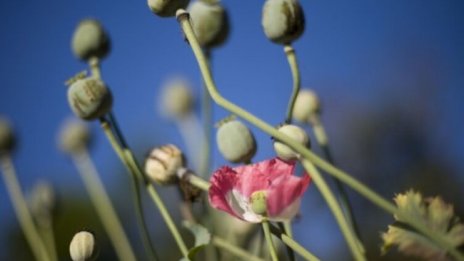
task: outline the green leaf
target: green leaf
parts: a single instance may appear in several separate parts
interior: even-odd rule
[[[190,250],[189,248],[188,258],[182,258],[181,261],[189,261],[194,260],[197,253],[207,245],[210,243],[211,239],[211,235],[207,229],[201,225],[187,221],[183,221],[182,223],[183,227],[187,228],[194,236],[195,240],[194,248],[193,246]]]

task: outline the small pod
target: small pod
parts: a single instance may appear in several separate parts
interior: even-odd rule
[[[91,19],[85,19],[79,23],[73,35],[72,40],[72,50],[75,56],[82,60],[88,60],[93,57],[101,59],[105,57],[109,53],[110,49],[110,41],[109,37],[101,25],[97,20]]]
[[[145,166],[144,167],[146,175],[150,180],[155,182],[159,184],[166,185],[175,183],[178,179],[177,173],[179,169],[183,168],[185,166],[185,162],[183,154],[181,150],[174,145],[170,144],[153,149],[150,153],[145,162]]]
[[[266,36],[273,42],[284,45],[289,44],[299,38],[303,33],[305,26],[305,20],[303,11],[298,0],[267,0],[264,4],[262,14],[262,25]]]
[[[320,102],[318,97],[316,93],[309,89],[302,89],[298,94],[294,106],[292,115],[294,119],[304,123],[308,123],[311,117],[320,113]]]
[[[86,231],[82,231],[75,234],[71,242],[69,247],[70,255],[73,261],[88,261],[95,260],[97,253],[96,242],[94,237],[92,233]]]
[[[292,139],[305,146],[309,146],[309,138],[306,132],[301,128],[295,125],[286,124],[281,127],[277,130],[291,137]],[[291,161],[299,159],[299,154],[289,147],[283,143],[275,140],[274,145],[274,149],[278,157],[285,161]]]
[[[191,89],[187,81],[179,78],[175,78],[170,80],[165,83],[162,89],[161,98],[162,111],[166,116],[171,117],[175,119],[182,119],[186,117],[192,113],[194,105],[194,100],[193,95]]]
[[[0,117],[0,154],[5,153],[9,153],[13,150],[15,143],[15,138],[13,130],[9,121],[5,117],[1,116]]]
[[[106,86],[103,81],[93,77],[90,77],[76,80],[68,89],[68,102],[74,114],[78,117],[85,120],[93,120],[103,116],[111,110],[112,104],[112,96],[110,90]]]
[[[77,153],[83,149],[87,148],[90,142],[91,138],[90,131],[86,123],[85,123],[80,120],[73,118],[66,120],[60,130],[59,135],[58,144],[60,149],[64,152],[70,154]]]
[[[254,136],[251,132],[242,122],[235,120],[231,120],[221,124],[221,125],[218,129],[216,139],[219,150],[225,159],[233,163],[248,162],[252,159],[256,152],[257,148]]]
[[[177,10],[180,9],[185,9],[189,3],[189,0],[148,0],[148,5],[152,12],[161,17],[170,17],[175,16]]]
[[[226,40],[229,34],[229,19],[226,10],[220,5],[220,1],[214,1],[198,0],[189,5],[189,11],[192,22],[192,25],[199,44],[203,47],[210,48],[222,45]]]

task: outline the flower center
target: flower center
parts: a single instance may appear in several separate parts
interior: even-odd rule
[[[260,191],[256,191],[251,194],[250,199],[251,208],[253,212],[259,215],[266,215],[267,212],[266,191],[262,190]]]

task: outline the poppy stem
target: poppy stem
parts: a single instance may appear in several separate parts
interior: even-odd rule
[[[205,82],[203,80],[202,87],[202,98],[201,102],[203,130],[204,134],[202,141],[200,162],[198,171],[201,177],[207,178],[210,170],[211,164],[211,139],[213,128],[213,109],[211,97],[207,89]],[[211,60],[212,54],[210,49],[206,48],[205,51],[205,55],[208,66],[211,71]]]
[[[33,254],[37,260],[51,261],[50,254],[48,252],[44,243],[38,232],[28,208],[27,204],[16,176],[16,173],[13,162],[8,154],[0,155],[0,167],[3,173],[3,177],[7,190],[20,225],[32,251]]]
[[[289,101],[285,120],[286,123],[291,123],[292,120],[293,108],[297,97],[301,86],[301,79],[298,65],[296,57],[294,48],[289,44],[284,46],[284,51],[285,53],[291,70],[293,81],[293,85],[291,97]]]
[[[269,221],[265,219],[265,220],[262,221],[262,225],[266,241],[273,261],[278,261],[278,258],[276,249],[273,243],[273,241],[271,235]]]
[[[324,180],[321,175],[317,169],[310,161],[303,159],[302,164],[305,169],[307,173],[312,179],[324,198],[332,212],[350,249],[353,256],[356,260],[362,261],[366,260],[366,259],[363,253],[364,251],[360,244],[359,244],[354,232],[347,221],[340,206],[334,195],[327,184]]]
[[[79,152],[72,155],[73,160],[79,172],[88,193],[92,201],[96,211],[102,222],[103,226],[108,234],[111,241],[120,260],[137,260],[126,235],[120,221],[117,216],[110,199],[100,179],[97,171],[87,151],[84,149]]]
[[[189,18],[189,13],[182,9],[178,9],[176,16],[190,45],[198,64],[207,88],[213,100],[220,106],[231,112],[254,125],[277,140],[281,141],[300,154],[305,159],[309,160],[327,173],[333,176],[353,189],[376,205],[384,210],[405,220],[413,227],[426,236],[439,247],[445,250],[458,260],[464,261],[464,255],[447,239],[441,235],[434,232],[423,223],[411,217],[399,212],[396,206],[345,172],[337,168],[321,158],[304,146],[283,133],[279,132],[276,128],[272,126],[240,107],[221,96],[216,87],[210,71],[207,65],[205,57],[193,31]]]

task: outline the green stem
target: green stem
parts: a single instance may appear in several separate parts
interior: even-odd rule
[[[55,241],[52,218],[50,217],[48,224],[38,225],[38,229],[41,236],[42,235],[43,240],[48,252],[51,256],[51,260],[53,261],[57,261],[58,259]]]
[[[211,155],[211,141],[213,126],[213,111],[211,98],[209,93],[204,82],[203,81],[202,96],[202,119],[204,136],[202,140],[201,157],[198,171],[200,176],[206,178],[208,177],[210,169]],[[207,62],[208,67],[211,68],[210,64],[211,58],[211,52],[208,48],[205,51]]]
[[[423,223],[419,223],[415,220],[398,212],[396,206],[376,193],[372,190],[357,180],[353,178],[347,173],[335,167],[318,156],[304,146],[260,119],[238,106],[222,97],[217,90],[201,49],[196,38],[189,20],[189,14],[184,10],[178,10],[177,14],[177,18],[197,60],[201,72],[208,90],[213,100],[220,106],[233,113],[254,125],[277,140],[281,141],[300,154],[304,158],[309,160],[320,168],[344,183],[379,207],[392,214],[397,215],[408,222],[416,229],[428,237],[441,248],[445,249],[454,257],[458,260],[464,261],[464,255],[457,250],[446,238],[430,230]]]
[[[277,252],[272,240],[270,229],[269,221],[267,220],[263,220],[262,223],[262,225],[266,241],[273,261],[278,261],[278,259]]]
[[[3,177],[7,190],[20,225],[32,251],[33,254],[37,260],[43,260],[50,261],[52,260],[43,241],[39,235],[38,231],[34,223],[25,200],[18,181],[16,177],[16,172],[12,161],[9,155],[4,154],[0,156],[0,162],[3,173]]]
[[[129,241],[119,220],[108,195],[100,179],[97,171],[87,151],[82,149],[80,152],[73,155],[73,159],[83,181],[87,191],[92,201],[96,211],[102,222],[103,226],[108,234],[116,252],[116,253],[120,260],[136,260],[136,258]]]
[[[335,197],[326,183],[319,172],[311,162],[307,160],[302,160],[302,164],[308,174],[312,179],[326,201],[334,216],[339,226],[346,241],[355,260],[366,260],[358,244],[357,238],[354,233],[346,219]]]
[[[101,79],[101,73],[100,66],[100,62],[98,57],[93,57],[89,59],[89,66],[93,77],[95,77],[97,79]]]
[[[291,220],[287,220],[287,221],[277,223],[280,229],[288,236],[292,238],[293,237],[293,233],[292,229]],[[288,246],[286,246],[287,256],[288,254],[289,259],[294,261],[295,259],[294,251]]]
[[[130,178],[132,182],[133,197],[136,213],[136,217],[137,223],[144,247],[146,253],[150,261],[151,260],[158,260],[157,254],[153,246],[153,244],[148,232],[148,230],[145,219],[142,203],[140,192],[139,182],[136,175],[127,160],[124,152],[117,140],[117,139],[112,131],[110,124],[104,118],[100,119],[102,129],[109,141],[113,149],[130,174]]]
[[[259,261],[264,261],[264,259],[262,259],[256,256],[249,253],[241,248],[229,243],[228,241],[216,236],[213,236],[211,240],[212,240],[212,244],[216,246],[229,252],[242,260]]]
[[[292,74],[293,81],[293,85],[291,97],[289,101],[285,122],[289,124],[292,120],[293,108],[301,85],[300,80],[300,74],[298,65],[294,49],[291,45],[287,45],[284,47],[284,51],[286,55]]]

